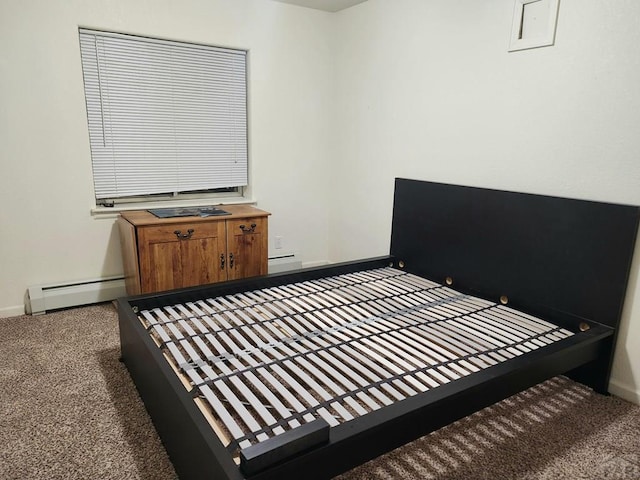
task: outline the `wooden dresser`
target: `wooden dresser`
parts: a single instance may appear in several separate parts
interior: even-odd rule
[[[158,218],[146,210],[123,212],[118,219],[127,291],[128,295],[135,295],[267,274],[268,236],[268,219],[269,213],[248,205],[227,205],[219,207],[231,215],[202,217],[193,216],[187,217]]]

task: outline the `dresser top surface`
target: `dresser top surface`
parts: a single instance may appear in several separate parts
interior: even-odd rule
[[[122,211],[120,216],[133,225],[138,226],[166,224],[224,221],[234,219],[252,217],[268,217],[270,213],[250,205],[240,204],[242,205],[215,205],[215,207],[230,213],[227,215],[205,216],[204,217],[196,216],[180,216],[164,218],[160,218],[146,210]]]

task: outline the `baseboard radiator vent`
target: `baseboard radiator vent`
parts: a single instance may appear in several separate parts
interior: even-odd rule
[[[124,276],[116,276],[78,282],[62,284],[42,285],[28,287],[25,303],[25,313],[36,315],[52,310],[110,301],[126,295]]]
[[[25,310],[27,314],[43,314],[47,311],[109,301],[126,295],[124,276],[116,276],[78,282],[58,284],[29,286],[25,303]],[[302,262],[293,254],[288,254],[268,258],[268,273],[278,273],[302,268]]]
[[[293,270],[302,269],[302,262],[293,254],[282,254],[284,255],[273,256],[268,259],[268,274],[279,273]]]

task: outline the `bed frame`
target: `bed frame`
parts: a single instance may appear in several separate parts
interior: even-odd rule
[[[241,479],[324,479],[333,477],[371,459],[551,377],[564,374],[606,394],[640,216],[638,207],[408,180],[396,178],[390,256],[118,300],[121,354],[180,478]],[[249,433],[233,431],[248,415],[238,398],[248,387],[258,393],[248,392],[250,417],[273,417],[272,412],[285,412],[272,426],[257,425]],[[252,339],[258,331],[264,342],[257,347],[238,341],[240,350],[211,352],[217,341],[240,333]],[[267,406],[273,384],[295,392],[306,380],[310,393],[298,392],[287,410],[280,399]],[[336,346],[355,341],[366,344],[352,359],[332,356]],[[296,382],[279,367],[290,364],[294,370],[305,369]],[[265,364],[273,365],[278,378],[263,376]],[[194,339],[201,352],[183,345],[185,336]],[[306,325],[305,318],[320,319],[321,327]],[[366,375],[369,367],[370,384],[353,385]],[[247,367],[240,373],[229,369],[242,361]],[[503,335],[509,345],[498,344],[495,336]],[[481,352],[468,350],[475,344],[487,347]],[[326,315],[305,310],[310,306],[323,310]],[[253,383],[245,385],[238,381],[246,375]],[[441,343],[446,330],[450,345]],[[348,291],[355,299],[345,300]]]

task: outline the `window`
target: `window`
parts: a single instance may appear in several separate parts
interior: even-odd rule
[[[139,195],[159,196],[178,193],[216,190],[229,191],[248,185],[246,56],[245,51],[80,29],[80,42],[96,200],[98,204]]]

